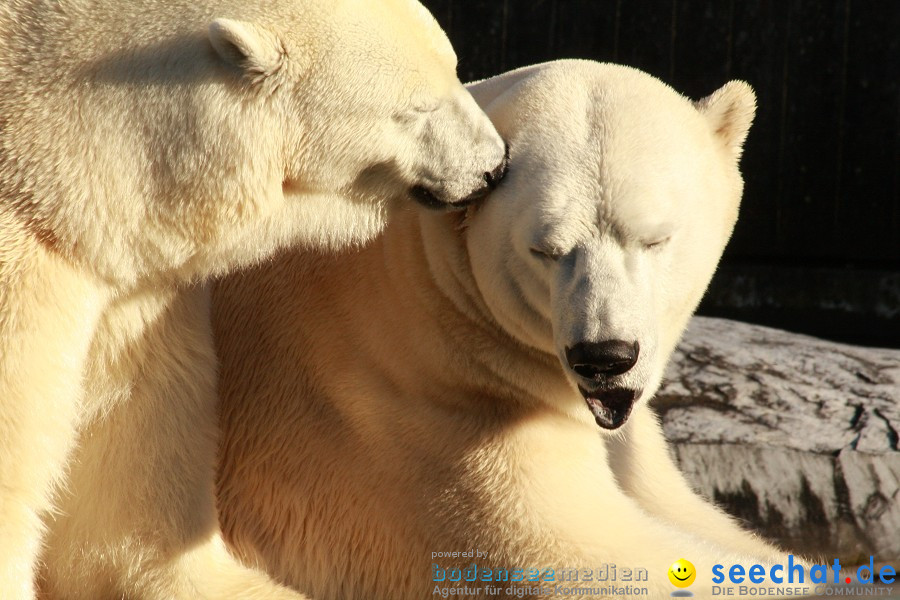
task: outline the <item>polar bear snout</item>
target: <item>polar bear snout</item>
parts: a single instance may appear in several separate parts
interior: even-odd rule
[[[414,185],[410,191],[410,196],[421,205],[431,209],[438,209],[461,210],[485,198],[492,190],[496,189],[507,174],[509,169],[509,145],[504,143],[504,153],[499,163],[490,170],[484,171],[481,175],[478,186],[467,195],[461,198],[454,198],[444,189],[433,188],[425,185]]]
[[[611,377],[624,374],[633,368],[637,362],[640,349],[639,341],[631,343],[621,340],[609,340],[601,342],[581,342],[566,348],[565,353],[569,366],[579,377],[593,382],[604,381]]]
[[[621,383],[616,384],[615,378],[628,372],[636,365],[640,351],[639,342],[627,342],[623,340],[608,340],[600,342],[580,342],[565,349],[565,355],[569,368],[576,374],[579,390],[599,427],[606,429],[615,429],[626,423],[636,399],[640,396],[640,391],[621,387]]]
[[[415,153],[408,156],[407,164],[411,165],[410,198],[429,208],[459,209],[480,201],[499,185],[509,169],[510,155],[509,146],[468,91],[460,85],[438,108],[425,114],[424,121],[418,120],[423,116],[413,117],[410,123],[416,133]]]

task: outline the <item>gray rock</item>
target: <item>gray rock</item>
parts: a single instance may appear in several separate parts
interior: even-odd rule
[[[719,319],[695,317],[667,370],[666,380],[653,402],[663,421],[665,433],[674,446],[675,456],[692,485],[765,536],[798,553],[834,556],[849,561],[866,561],[871,553],[879,561],[892,562],[900,558],[900,452],[897,445],[900,428],[900,350],[854,347],[763,327]]]

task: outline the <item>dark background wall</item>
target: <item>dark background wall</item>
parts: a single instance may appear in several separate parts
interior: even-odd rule
[[[529,64],[559,58],[583,58],[627,64],[645,70],[693,99],[709,94],[729,79],[744,79],[756,88],[760,107],[741,162],[747,184],[740,219],[721,268],[701,308],[702,313],[740,318],[850,342],[900,347],[900,0],[423,0],[446,30],[458,53],[460,78],[471,81]]]

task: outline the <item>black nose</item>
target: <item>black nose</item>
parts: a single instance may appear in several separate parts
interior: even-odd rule
[[[508,172],[509,166],[509,145],[506,144],[504,157],[499,165],[491,171],[483,173],[483,178],[489,189],[495,189]]]
[[[608,340],[601,342],[581,342],[571,347],[566,349],[566,358],[570,366],[578,375],[587,379],[594,380],[623,374],[633,368],[637,361],[639,353],[639,345],[637,341],[630,343],[620,340]]]

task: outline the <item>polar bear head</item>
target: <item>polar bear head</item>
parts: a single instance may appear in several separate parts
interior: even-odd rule
[[[251,264],[288,245],[338,248],[365,241],[383,229],[391,209],[416,202],[433,208],[463,206],[487,194],[506,172],[506,146],[496,129],[456,77],[456,58],[446,35],[417,0],[272,0],[265,2],[172,0],[135,5],[101,4],[83,10],[59,10],[55,2],[22,5],[15,19],[0,17],[3,47],[0,69],[4,75],[2,156],[0,178],[19,220],[62,255],[116,287],[129,289],[150,282],[192,280]]]
[[[702,101],[692,103],[649,75],[627,67],[576,61],[564,61],[525,69],[472,88],[474,93],[510,143],[512,166],[507,181],[468,220],[467,246],[476,282],[492,315],[505,330],[524,344],[557,356],[572,384],[577,387],[601,428],[616,429],[626,421],[634,404],[655,394],[667,361],[708,284],[735,224],[743,185],[738,166],[742,145],[755,112],[755,95],[746,83],[732,81]]]
[[[376,203],[379,212],[392,200],[406,201],[410,199],[431,208],[462,207],[486,195],[505,174],[508,155],[504,143],[485,114],[456,77],[456,56],[446,36],[431,15],[417,0],[316,0],[304,2],[285,2],[284,10],[269,8],[244,20],[217,17],[209,27],[210,42],[221,60],[241,78],[246,92],[265,97],[275,116],[258,127],[272,127],[285,152],[284,189],[286,194],[335,193],[326,211],[336,212],[335,227],[348,229],[346,215]]]

